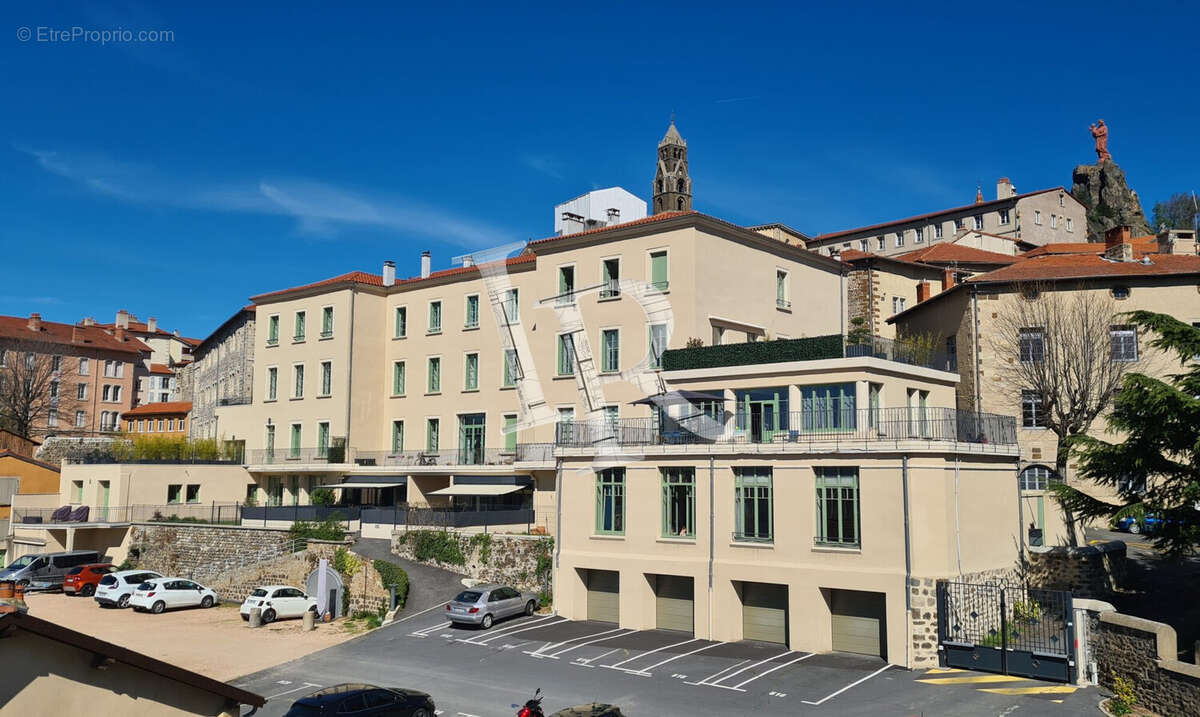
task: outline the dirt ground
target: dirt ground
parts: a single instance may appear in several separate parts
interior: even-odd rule
[[[300,619],[281,620],[259,629],[250,629],[240,616],[237,602],[208,609],[178,609],[157,615],[135,612],[131,609],[102,608],[93,599],[54,593],[33,593],[26,598],[30,614],[222,681],[229,681],[345,641],[361,633],[361,629],[341,621],[318,625],[313,632],[302,632]]]

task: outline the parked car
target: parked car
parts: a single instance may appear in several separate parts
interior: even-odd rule
[[[60,587],[69,570],[77,566],[100,562],[100,555],[95,551],[68,551],[51,553],[29,554],[16,559],[0,573],[0,580],[11,580],[27,586],[33,583],[41,583],[45,587]]]
[[[249,621],[251,608],[260,608],[262,623],[269,623],[279,618],[301,618],[305,612],[317,610],[317,599],[306,595],[305,591],[289,586],[270,585],[257,587],[244,601],[240,609],[242,619]]]
[[[1157,516],[1153,514],[1145,514],[1140,520],[1131,516],[1120,518],[1117,522],[1117,526],[1118,530],[1132,534],[1151,533],[1158,529],[1161,525],[1163,521]]]
[[[69,570],[62,584],[63,593],[88,597],[94,595],[97,585],[102,578],[110,573],[115,572],[116,567],[109,563],[99,563],[79,566]]]
[[[319,715],[335,715],[348,714],[368,716],[411,717],[433,717],[437,711],[429,694],[415,690],[398,688],[385,688],[364,684],[340,684],[325,688],[295,701],[284,717],[311,717]]]
[[[165,610],[187,607],[195,607],[210,608],[218,602],[218,596],[214,591],[188,579],[177,577],[152,578],[138,585],[129,601],[130,606],[136,611],[149,611],[158,615]]]
[[[97,585],[94,599],[101,607],[110,607],[115,606],[121,608],[128,607],[130,599],[138,586],[148,580],[162,577],[158,572],[143,570],[127,570],[111,573],[102,577]]]
[[[512,587],[497,585],[483,585],[460,592],[446,607],[446,617],[453,623],[476,625],[485,630],[490,628],[495,620],[518,615],[532,615],[537,607],[537,599],[530,595],[524,595]]]

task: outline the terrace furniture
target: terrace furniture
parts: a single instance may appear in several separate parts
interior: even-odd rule
[[[71,508],[68,504],[60,507],[52,512],[50,519],[51,522],[62,522],[68,520],[69,516],[71,513]]]

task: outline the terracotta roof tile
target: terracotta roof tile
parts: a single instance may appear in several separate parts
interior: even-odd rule
[[[1168,254],[1143,254],[1148,263],[1139,260],[1124,262],[1106,260],[1102,256],[1093,254],[1051,254],[1027,258],[1012,265],[970,278],[967,283],[987,283],[1115,277],[1146,277],[1200,274],[1200,256]]]
[[[11,458],[35,465],[54,472],[61,472],[60,467],[20,454],[6,450],[0,450],[0,459],[5,458]]]
[[[28,317],[0,316],[0,339],[9,339],[31,341],[42,341],[56,344],[110,351],[133,353],[149,352],[150,348],[133,336],[127,335],[123,342],[97,325],[86,326],[61,323],[42,320],[40,329],[37,333],[28,329]],[[72,341],[73,335],[77,335],[80,340],[76,342]]]
[[[575,233],[549,237],[529,242],[529,248],[534,248],[548,243],[601,233],[608,231],[653,223],[664,220],[689,215],[700,215],[701,213],[694,210],[686,211],[672,211],[655,214],[642,218],[614,225],[599,227]]]
[[[1023,257],[1030,257],[1046,255],[1067,254],[1104,254],[1106,246],[1103,242],[1068,243],[1064,242],[1045,244],[1022,254]],[[1131,240],[1135,253],[1154,252],[1157,248],[1157,236],[1144,236],[1142,237],[1135,237]]]
[[[175,371],[170,367],[164,364],[156,363],[151,363],[149,371],[152,374],[157,374],[174,375]]]
[[[133,416],[141,416],[175,414],[187,414],[192,408],[192,402],[155,402],[145,404],[121,413],[122,418]]]
[[[952,262],[1005,265],[1012,264],[1020,259],[1017,257],[947,242],[940,242],[921,249],[901,254],[897,258],[926,263],[947,263]]]

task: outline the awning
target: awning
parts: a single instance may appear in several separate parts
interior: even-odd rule
[[[457,484],[446,488],[430,491],[428,495],[450,496],[459,495],[483,496],[494,495],[503,495],[519,491],[529,487],[521,485],[495,485],[473,484]]]
[[[686,404],[701,401],[714,401],[723,402],[727,400],[723,394],[719,394],[687,390],[677,390],[669,392],[657,394],[633,401],[630,405],[675,405]]]
[[[337,483],[318,486],[318,488],[327,488],[331,489],[342,488],[391,488],[406,484],[402,481],[400,482],[377,483],[375,482],[351,482]]]

